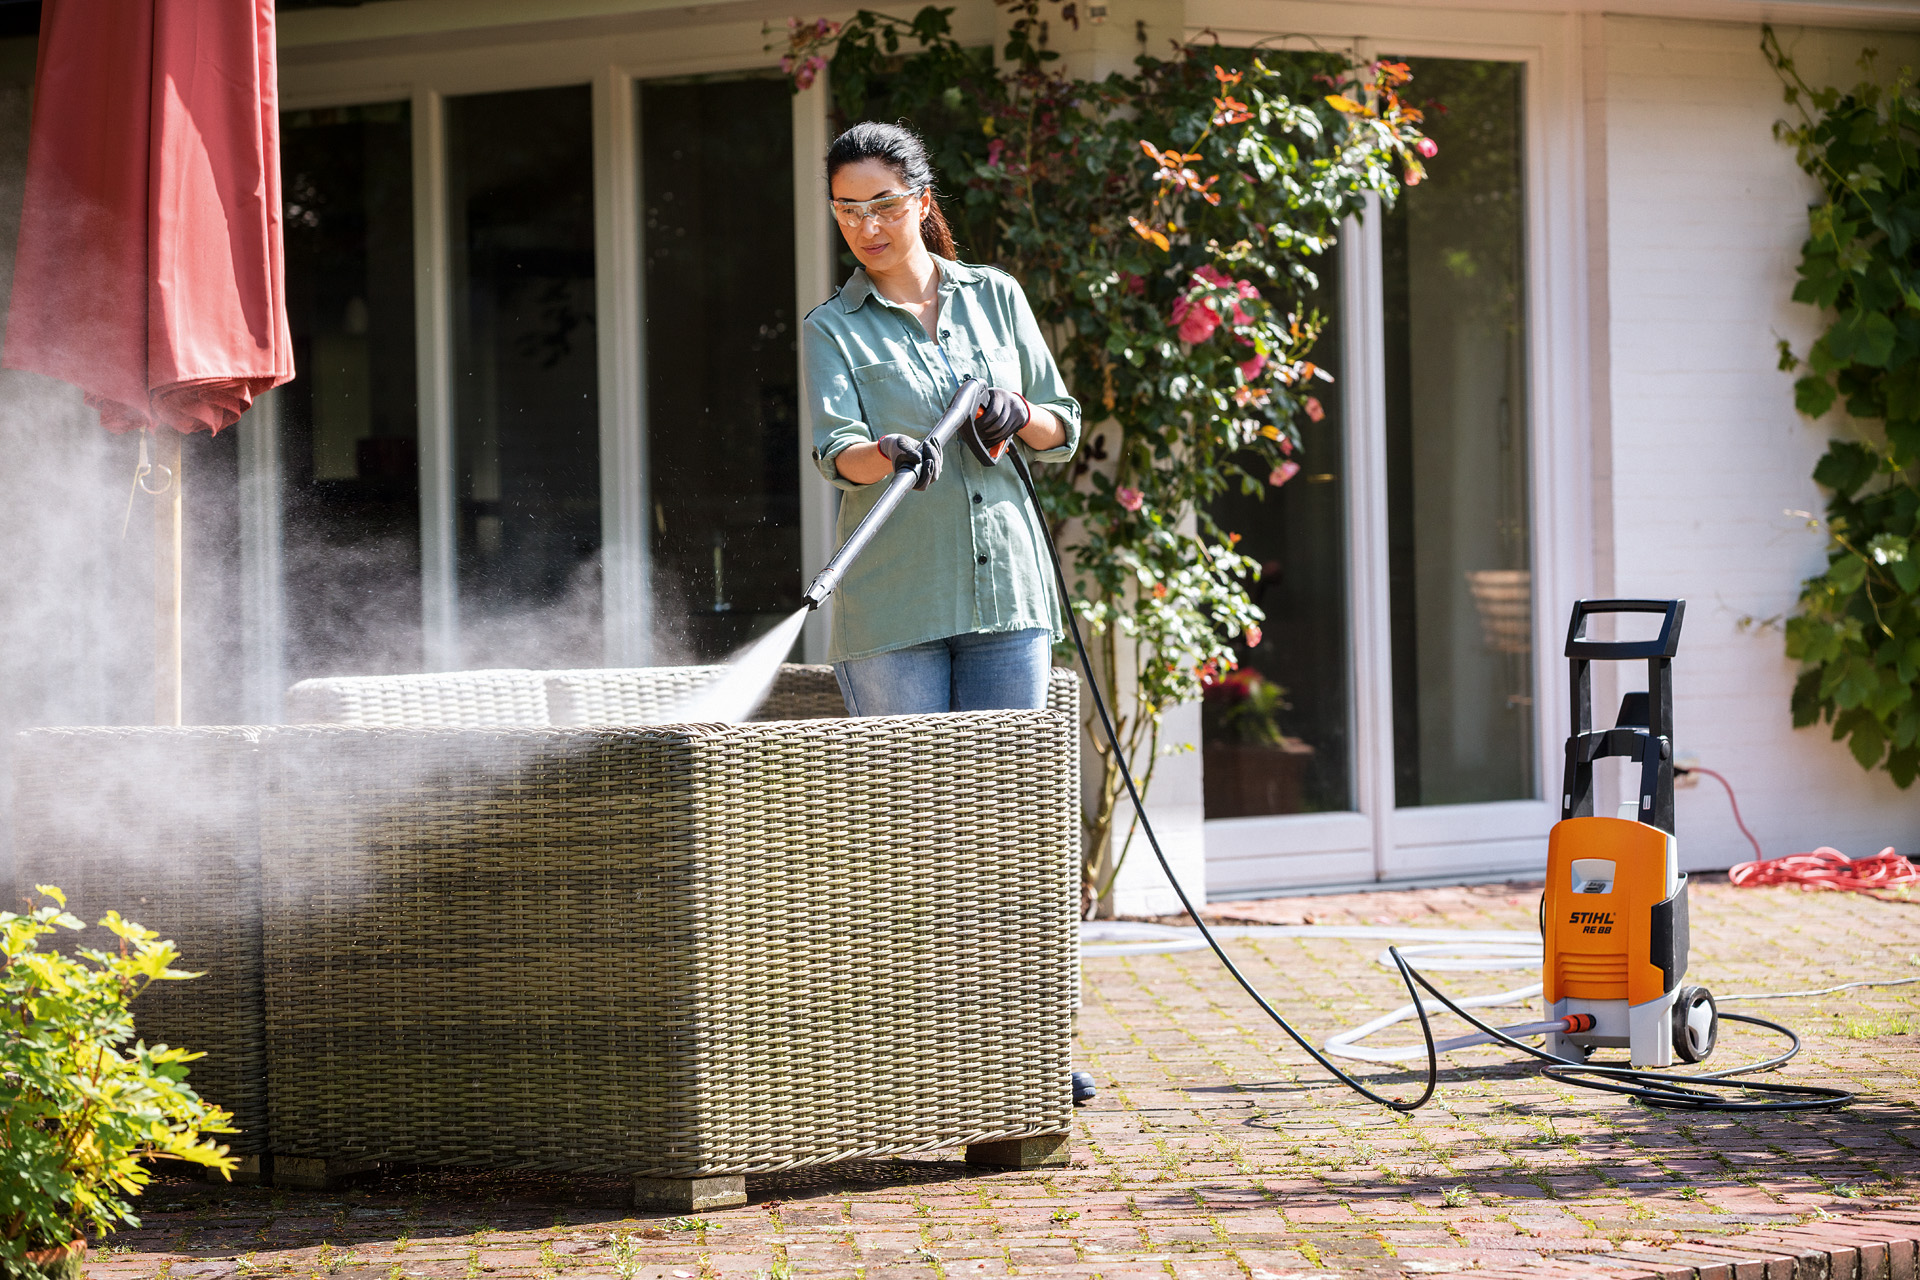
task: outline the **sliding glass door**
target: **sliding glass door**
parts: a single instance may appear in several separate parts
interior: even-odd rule
[[[593,157],[590,91],[584,85],[452,98],[445,109],[447,241],[450,270],[457,589],[461,665],[469,667],[555,667],[597,665],[601,647],[598,566],[601,538]]]
[[[641,175],[645,395],[650,486],[648,524],[655,661],[716,660],[762,633],[798,606],[801,586],[797,334],[793,190],[784,179],[792,170],[791,91],[781,78],[731,78],[645,83],[638,96]]]
[[[1241,648],[1244,673],[1203,705],[1210,881],[1224,892],[1444,874],[1506,857],[1544,828],[1536,683],[1527,200],[1525,169],[1526,67],[1518,61],[1410,57],[1413,91],[1439,149],[1422,182],[1350,228],[1323,271],[1318,307],[1331,321],[1315,357],[1339,378],[1319,399],[1325,416],[1307,425],[1300,472],[1260,500],[1230,496],[1213,513],[1263,565],[1251,593],[1269,616],[1258,648]],[[1243,703],[1264,697],[1279,739],[1249,743]]]
[[[281,135],[288,309],[297,377],[273,395],[274,421],[242,430],[277,429],[284,631],[268,640],[284,645],[284,678],[413,671],[422,663],[419,454],[416,385],[411,106],[400,101],[285,113]]]
[[[283,115],[288,285],[298,376],[254,427],[276,445],[248,454],[279,503],[268,549],[284,621],[258,643],[275,646],[285,678],[498,666],[598,666],[611,650],[658,662],[712,660],[749,640],[799,603],[800,492],[792,100],[784,80],[760,74],[634,82],[614,75],[601,81],[298,110]],[[610,571],[638,601],[618,646],[609,637]],[[608,298],[638,298],[637,318],[605,314]],[[608,101],[630,105],[633,118],[609,125]],[[626,405],[609,404],[608,385],[634,387]]]

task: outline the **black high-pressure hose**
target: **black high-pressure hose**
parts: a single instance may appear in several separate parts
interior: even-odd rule
[[[1410,1112],[1425,1104],[1434,1094],[1438,1080],[1437,1051],[1425,1004],[1415,986],[1416,974],[1394,948],[1389,950],[1418,1014],[1427,1051],[1427,1076],[1424,1090],[1412,1101],[1397,1100],[1379,1094],[1335,1064],[1283,1017],[1235,963],[1209,929],[1170,866],[1147,815],[1100,690],[1078,623],[1069,603],[1071,599],[1058,549],[1054,543],[1028,467],[1017,449],[1007,452],[1025,489],[1044,537],[1060,593],[1061,604],[1109,746],[1119,766],[1126,790],[1154,854],[1182,904],[1223,966],[1257,1005],[1325,1070],[1367,1099],[1398,1111]]]
[[[1485,1023],[1461,1007],[1406,962],[1395,946],[1387,948],[1418,1013],[1428,1058],[1426,1086],[1418,1098],[1405,1102],[1380,1095],[1332,1062],[1284,1018],[1232,960],[1194,906],[1160,846],[1118,740],[1072,607],[1063,566],[1027,465],[1017,449],[1008,452],[1039,522],[1060,592],[1060,602],[1106,738],[1148,843],[1183,906],[1222,965],[1269,1018],[1331,1075],[1371,1101],[1407,1113],[1425,1104],[1434,1094],[1438,1077],[1437,1053],[1425,1003],[1415,985],[1424,988],[1451,1011],[1498,1042],[1547,1062],[1543,1074],[1563,1083],[1627,1095],[1648,1105],[1705,1111],[1791,1111],[1836,1109],[1855,1100],[1850,1092],[1826,1087],[1737,1080],[1730,1078],[1780,1066],[1800,1051],[1801,1039],[1789,1028],[1762,1018],[1727,1013],[1718,1016],[1778,1031],[1790,1040],[1790,1048],[1773,1058],[1720,1072],[1684,1076],[1576,1062],[1530,1046]],[[1745,1101],[1721,1097],[1690,1086],[1743,1089],[1789,1096],[1777,1101]]]

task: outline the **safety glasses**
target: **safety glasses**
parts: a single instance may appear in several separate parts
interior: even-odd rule
[[[832,199],[829,203],[838,221],[850,229],[859,227],[870,217],[884,224],[898,223],[916,207],[919,194],[926,189],[922,186],[904,194],[884,196],[861,202]]]

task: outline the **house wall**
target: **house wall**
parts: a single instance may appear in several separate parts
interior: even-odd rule
[[[1812,309],[1789,301],[1814,186],[1770,129],[1785,112],[1779,80],[1759,51],[1759,25],[1613,17],[1588,20],[1589,105],[1605,177],[1603,284],[1606,303],[1606,420],[1596,434],[1595,503],[1613,532],[1599,587],[1618,596],[1687,597],[1688,611],[1676,669],[1676,751],[1726,775],[1737,790],[1743,815],[1770,857],[1831,844],[1852,856],[1920,844],[1920,793],[1899,791],[1882,772],[1865,774],[1824,729],[1792,730],[1788,702],[1797,667],[1784,657],[1779,619],[1794,607],[1800,581],[1824,565],[1824,535],[1788,511],[1821,511],[1824,499],[1809,477],[1829,435],[1847,430],[1841,419],[1808,424],[1794,412],[1790,374],[1777,371],[1776,343],[1784,337],[1803,355],[1820,322]],[[1782,28],[1779,32],[1809,83],[1851,85],[1862,45],[1878,47],[1883,70],[1920,64],[1920,41],[1876,32]],[[1705,778],[1678,793],[1678,823],[1685,866],[1716,869],[1752,857],[1717,783]]]

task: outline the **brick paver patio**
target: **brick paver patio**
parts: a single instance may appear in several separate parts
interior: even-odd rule
[[[1913,1280],[1920,1227],[1920,985],[1733,1005],[1798,1027],[1807,1048],[1777,1079],[1846,1085],[1862,1095],[1849,1111],[1802,1115],[1676,1114],[1547,1081],[1500,1053],[1456,1056],[1435,1102],[1409,1117],[1386,1112],[1325,1079],[1253,1009],[1206,952],[1090,960],[1080,1031],[1082,1061],[1100,1080],[1100,1099],[1079,1112],[1072,1169],[1031,1174],[970,1171],[951,1153],[749,1179],[752,1205],[682,1219],[633,1217],[617,1181],[522,1175],[393,1173],[343,1192],[303,1193],[164,1180],[146,1195],[146,1226],[114,1236],[88,1266],[90,1276],[648,1277],[921,1276],[1232,1277],[1265,1280],[1472,1273],[1747,1280]],[[1920,904],[1709,883],[1695,886],[1691,980],[1725,993],[1807,988],[1866,978],[1920,977]],[[1265,937],[1232,944],[1256,980],[1317,1039],[1403,1002],[1392,975],[1373,962],[1381,942]],[[1221,905],[1220,917],[1247,921],[1531,929],[1535,890],[1501,886]],[[1750,1029],[1727,1026],[1710,1066],[1763,1056],[1773,1043]],[[1519,985],[1525,974],[1444,974],[1455,993]],[[1400,1092],[1416,1087],[1415,1074],[1375,1068]]]

